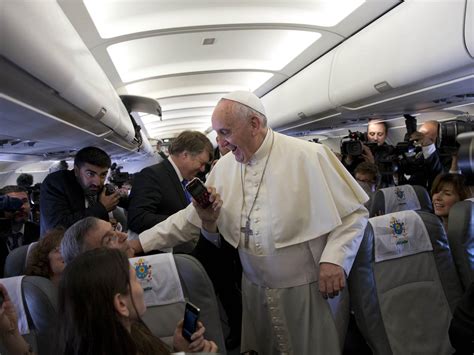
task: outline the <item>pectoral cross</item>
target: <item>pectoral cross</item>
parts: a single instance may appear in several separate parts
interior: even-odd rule
[[[246,227],[241,227],[241,232],[244,233],[245,238],[244,240],[244,244],[247,249],[249,245],[249,237],[254,234],[253,233],[252,229],[250,227],[250,219],[247,219],[245,226]]]

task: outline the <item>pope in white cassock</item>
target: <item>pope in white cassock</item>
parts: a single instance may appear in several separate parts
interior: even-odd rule
[[[202,220],[203,235],[219,246],[219,235],[238,249],[243,269],[242,291],[243,297],[242,351],[254,350],[261,354],[341,354],[349,313],[347,291],[342,291],[359,247],[369,214],[363,205],[369,198],[331,151],[325,146],[282,135],[268,128],[263,105],[255,95],[249,92],[237,91],[226,95],[219,101],[212,115],[212,125],[219,138],[219,144],[233,152],[221,158],[210,173],[206,185],[214,187],[223,200],[216,226]],[[141,234],[140,241],[146,251],[156,247],[156,234],[170,227],[186,232],[191,230],[190,224],[201,226],[197,211],[189,206],[181,215],[181,220],[167,221],[160,231],[152,229]]]

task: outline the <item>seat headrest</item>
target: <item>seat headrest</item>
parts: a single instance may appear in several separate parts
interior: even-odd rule
[[[38,242],[33,242],[33,243],[26,245],[21,246],[11,251],[7,256],[5,263],[4,273],[4,277],[11,277],[23,275],[25,274],[27,263],[28,258],[32,250],[36,247]]]
[[[370,217],[372,217],[394,212],[409,210],[422,210],[432,212],[432,205],[430,197],[426,189],[422,186],[402,185],[400,186],[395,186],[381,189],[376,192],[373,198],[373,201],[370,210]]]
[[[12,277],[0,279],[0,283],[4,285],[8,292],[8,294],[15,308],[18,318],[18,328],[21,335],[29,334],[30,331],[26,313],[23,301],[22,285],[22,281],[25,276],[16,276]]]
[[[372,227],[374,235],[374,250],[375,262],[379,262],[416,254],[421,252],[432,251],[433,249],[428,232],[424,223],[420,216],[415,211],[407,210],[388,214],[381,216],[370,218],[369,221]]]
[[[470,200],[464,200],[453,205],[449,211],[447,236],[460,277],[464,287],[467,288],[474,280],[474,255],[472,251],[474,250],[474,201]]]
[[[138,257],[130,259],[130,263],[135,270],[137,278],[141,284],[144,291],[144,298],[146,306],[153,306],[164,305],[173,303],[184,302],[184,296],[174,258],[172,253],[163,253],[160,254]]]

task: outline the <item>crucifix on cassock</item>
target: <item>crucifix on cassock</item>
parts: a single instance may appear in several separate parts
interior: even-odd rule
[[[253,232],[251,228],[250,227],[250,218],[247,218],[245,225],[245,227],[241,227],[241,232],[244,233],[245,239],[244,238],[245,247],[248,248],[249,244],[249,239],[252,234],[253,236]]]

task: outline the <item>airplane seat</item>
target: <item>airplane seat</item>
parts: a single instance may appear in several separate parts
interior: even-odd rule
[[[196,305],[200,310],[199,320],[206,326],[205,338],[214,341],[219,348],[220,353],[225,354],[226,351],[223,332],[219,313],[217,300],[212,283],[203,267],[198,260],[189,255],[181,254],[169,254],[173,256],[175,262],[180,283],[184,297],[181,301],[176,301],[171,303],[151,306],[147,304],[147,310],[143,316],[143,320],[150,329],[154,335],[159,337],[169,344],[171,344],[173,335],[177,324],[179,320],[183,319],[186,300]],[[168,254],[158,254],[160,256]]]
[[[5,262],[4,273],[3,277],[11,277],[23,275],[25,274],[28,257],[33,249],[35,248],[38,242],[34,242],[28,245],[24,245],[14,249],[8,254]]]
[[[474,280],[474,201],[470,200],[464,200],[457,203],[451,207],[449,214],[447,235],[449,244],[451,248],[455,264],[464,289],[466,291]]]
[[[452,350],[448,335],[448,331],[454,309],[462,294],[462,287],[458,278],[442,224],[436,216],[426,212],[407,210],[370,218],[360,247],[348,279],[348,284],[351,296],[351,304],[358,327],[374,354],[403,354],[407,353],[442,354],[451,354]]]
[[[394,186],[380,189],[374,194],[369,212],[371,217],[382,215],[389,213],[407,210],[419,210],[433,212],[432,204],[430,196],[428,192],[424,187],[416,185],[402,185],[398,186]]]
[[[31,345],[34,352],[39,355],[48,355],[54,353],[54,343],[52,340],[57,336],[56,331],[58,305],[57,294],[57,289],[49,279],[36,276],[19,276],[2,279],[0,279],[0,283],[7,287],[10,296],[15,304],[19,318],[19,326],[20,332],[28,343]],[[5,354],[7,353],[0,342],[0,353]]]

